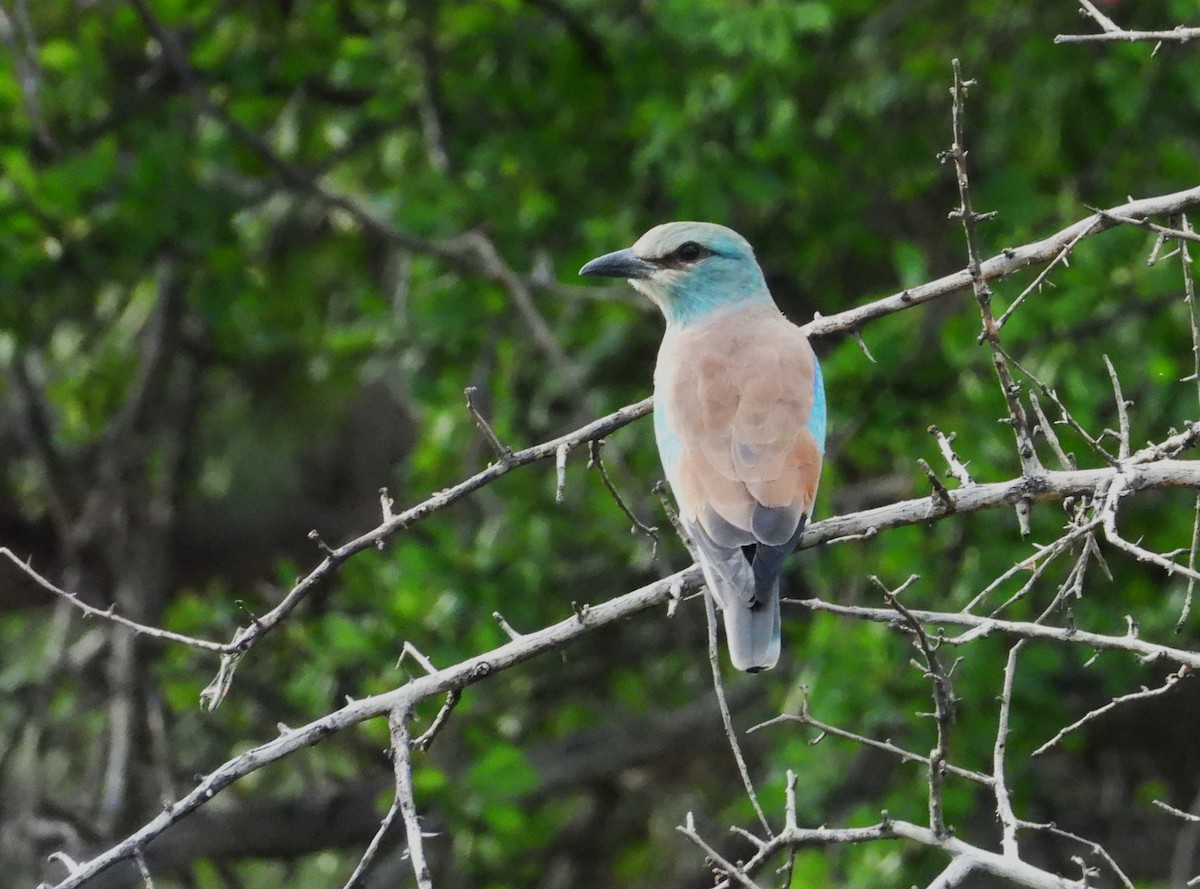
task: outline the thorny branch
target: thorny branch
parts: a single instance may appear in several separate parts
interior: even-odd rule
[[[950,215],[961,220],[966,238],[968,254],[968,268],[974,294],[980,310],[983,326],[982,337],[990,348],[994,367],[1008,408],[1009,420],[1015,435],[1023,476],[1034,479],[1041,473],[1042,467],[1034,446],[1029,421],[1020,398],[1021,390],[1013,378],[1000,342],[999,327],[991,308],[992,294],[982,271],[982,260],[978,241],[977,224],[991,218],[994,214],[976,213],[972,203],[967,165],[967,150],[965,146],[963,122],[966,90],[975,82],[963,80],[959,60],[953,59],[954,78],[952,112],[953,142],[948,154],[954,165],[961,206]],[[1021,500],[1016,507],[1021,535],[1029,534],[1029,501]]]
[[[255,747],[211,771],[190,793],[166,807],[159,815],[115,846],[87,862],[75,865],[55,889],[72,889],[118,861],[130,859],[150,841],[242,777],[348,727],[474,683],[609,624],[699,590],[702,582],[699,569],[695,566],[640,589],[587,608],[586,622],[573,615],[554,625],[518,636],[500,647],[414,679],[391,691],[350,703],[339,710]],[[958,626],[975,631],[974,639],[997,633],[1009,636],[1128,652],[1152,662],[1170,662],[1200,670],[1200,653],[1170,647],[1129,635],[1107,635],[1074,628],[1005,620],[960,613],[931,612],[908,608],[910,616],[924,625]],[[1031,492],[1026,479],[964,487],[952,492],[958,512],[1008,505],[1026,495],[1042,500],[1090,494],[1102,485],[1111,486],[1118,470],[1108,468],[1047,472]],[[927,496],[816,523],[807,530],[800,546],[810,547],[866,531],[928,521],[954,514],[933,506]],[[1161,487],[1189,487],[1200,490],[1200,462],[1165,459],[1137,463],[1135,453],[1122,474],[1129,492]],[[896,609],[838,605],[817,600],[804,600],[804,607],[871,621],[896,622]],[[359,549],[373,545],[377,529]],[[553,454],[554,442],[539,447]],[[940,644],[959,644],[953,636]],[[776,837],[774,849],[787,846]]]
[[[900,601],[900,594],[918,579],[914,574],[895,590],[890,590],[873,574],[869,579],[880,589],[891,607],[896,610],[915,638],[915,645],[921,653],[922,663],[913,662],[931,682],[936,732],[936,743],[928,758],[929,813],[930,827],[939,838],[947,834],[942,791],[949,755],[949,739],[954,710],[954,695],[948,672],[943,666],[937,654],[936,647],[931,641],[922,624]]]
[[[1032,752],[1030,756],[1039,756],[1057,744],[1068,734],[1077,730],[1089,722],[1100,717],[1124,703],[1156,697],[1173,690],[1178,682],[1194,674],[1189,670],[1184,669],[1168,675],[1163,685],[1153,689],[1143,687],[1140,691],[1116,697],[1104,705],[1089,712],[1071,724],[1063,728],[1050,739]]]
[[[1090,0],[1079,0],[1081,14],[1093,20],[1101,29],[1098,33],[1084,34],[1059,34],[1053,39],[1056,44],[1102,42],[1131,42],[1152,41],[1156,43],[1155,54],[1163,42],[1175,42],[1183,44],[1200,37],[1200,27],[1189,27],[1179,26],[1169,30],[1145,31],[1130,31],[1120,27]]]
[[[393,709],[389,715],[389,728],[396,792],[396,803],[405,826],[408,843],[408,853],[411,860],[419,889],[432,889],[432,881],[424,853],[423,835],[416,809],[411,762],[411,741],[408,728],[412,715],[410,707],[402,706]]]
[[[714,889],[725,889],[737,885],[744,886],[772,858],[784,850],[840,844],[855,844],[884,840],[901,840],[941,851],[956,863],[960,878],[971,872],[986,873],[1032,889],[1086,889],[1085,883],[1064,878],[1015,858],[991,852],[950,835],[940,837],[931,829],[907,822],[890,819],[885,811],[883,820],[868,827],[844,828],[804,828],[796,826],[794,803],[790,803],[787,828],[769,840],[759,840],[755,854],[745,863],[715,884]],[[712,848],[693,830],[681,827],[681,832],[703,849]]]

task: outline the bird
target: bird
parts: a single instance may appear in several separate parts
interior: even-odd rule
[[[653,425],[660,459],[678,507],[681,525],[694,544],[706,585],[722,614],[730,660],[735,668],[752,673],[776,666],[781,650],[780,577],[785,559],[796,547],[813,511],[825,449],[826,405],[821,367],[806,335],[777,308],[749,241],[730,228],[709,222],[678,221],[652,227],[630,247],[592,259],[580,269],[579,275],[624,278],[660,309],[666,323],[654,371]]]

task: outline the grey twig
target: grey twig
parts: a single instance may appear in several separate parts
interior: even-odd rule
[[[1200,492],[1196,498],[1193,519],[1192,537],[1189,549],[1187,582],[1184,601],[1175,629],[1177,633],[1182,632],[1190,615],[1195,591],[1198,552],[1200,548]]]
[[[965,613],[969,613],[1005,582],[1021,572],[1032,570],[1033,574],[1030,579],[1022,588],[1022,592],[1028,589],[1045,568],[1043,567],[1056,558],[1086,532],[1098,526],[1099,519],[1084,527],[1076,528],[1048,544],[1035,546],[1036,551],[1013,565],[1001,574],[979,593],[961,610]],[[1005,606],[993,610],[993,616]],[[1010,602],[1016,597],[1010,597]]]
[[[702,849],[710,860],[723,872],[730,882],[735,882],[746,889],[760,889],[757,883],[740,867],[730,863],[700,836],[696,830],[693,814],[688,812],[685,824],[675,829]]]
[[[1009,318],[1031,293],[1039,288],[1056,266],[1060,264],[1066,264],[1068,256],[1078,243],[1092,231],[1091,226],[1079,227],[1078,232],[1044,268],[1037,276],[1009,305],[997,320],[996,325],[998,330],[1003,328]],[[1128,220],[1135,224],[1143,220]]]
[[[438,734],[447,722],[452,712],[460,700],[462,693],[460,689],[452,688],[447,693],[446,699],[429,728],[411,743],[413,747],[422,751],[427,751]]]
[[[1118,459],[1106,450],[1100,443],[1099,438],[1092,436],[1074,417],[1060,399],[1056,391],[1044,383],[1034,374],[1011,357],[1007,356],[1008,360],[1022,372],[1055,406],[1059,411],[1062,418],[1062,422],[1078,434],[1083,439],[1090,449],[1112,466],[1120,465]]]
[[[1026,641],[1021,639],[1009,651],[1005,668],[993,755],[993,791],[995,796],[997,814],[1002,830],[1001,846],[1005,856],[1015,859],[1019,857],[1017,838],[1018,822],[1011,804],[1011,793],[1007,785],[1005,775],[1005,756],[1010,728],[1012,693],[1018,654]]]
[[[1057,627],[1035,622],[1005,620],[956,612],[935,612],[911,609],[911,613],[925,624],[965,627],[976,631],[967,638],[948,637],[941,643],[952,645],[995,634],[1024,639],[1056,642],[1082,646],[1099,651],[1122,651],[1136,655],[1145,662],[1172,662],[1195,670],[1200,668],[1200,653],[1150,642],[1127,634],[1116,635],[1096,633],[1071,626]],[[823,611],[875,622],[895,624],[895,613],[892,609],[843,605],[816,599],[789,600],[815,611]]]
[[[948,473],[958,481],[960,485],[967,486],[974,483],[968,472],[964,463],[959,459],[952,446],[957,434],[944,435],[936,425],[930,425],[927,430],[936,438],[939,449],[948,466]]]
[[[566,471],[567,460],[571,447],[570,443],[564,443],[556,450],[555,457],[555,473],[556,477],[555,492],[555,498],[557,504],[563,504],[565,497]]]
[[[937,655],[935,646],[930,640],[922,624],[900,601],[900,594],[918,578],[913,574],[896,590],[889,590],[876,575],[868,578],[880,589],[891,607],[896,610],[912,632],[923,661],[920,665],[924,675],[931,682],[936,732],[936,743],[927,760],[928,765],[929,807],[930,827],[939,838],[948,834],[945,821],[942,790],[949,753],[949,735],[954,716],[954,695],[949,676]]]
[[[124,627],[138,634],[164,641],[176,642],[200,649],[224,654],[236,651],[237,643],[221,643],[197,638],[136,622],[116,613],[114,604],[102,609],[86,603],[75,594],[58,587],[20,558],[8,547],[0,547],[0,556],[6,559],[41,588],[69,603],[88,617],[96,617]]]
[[[965,93],[971,82],[963,81],[959,60],[953,59],[954,81],[952,111],[953,143],[948,153],[954,164],[961,206],[953,213],[962,221],[968,249],[968,270],[983,322],[983,338],[989,346],[995,371],[1008,407],[1009,417],[1014,433],[1023,476],[1033,478],[1041,474],[1042,467],[1034,447],[1028,419],[1020,399],[1020,390],[1013,378],[1000,342],[999,329],[991,308],[992,294],[982,270],[982,259],[978,242],[977,223],[989,217],[975,211],[971,199],[963,125]],[[1021,535],[1029,534],[1029,501],[1023,500],[1015,504]]]
[[[648,536],[656,548],[658,543],[658,528],[646,525],[636,516],[626,504],[617,490],[608,473],[601,454],[604,443],[604,439],[600,439],[589,442],[589,458],[588,467],[597,469],[605,486],[613,500],[632,524],[634,529]]]
[[[917,462],[929,481],[933,489],[933,496],[940,501],[948,511],[955,511],[954,499],[942,481],[923,458],[918,458]]]
[[[1166,42],[1186,43],[1193,39],[1200,38],[1200,28],[1179,26],[1171,30],[1143,31],[1131,31],[1121,28],[1110,18],[1102,12],[1089,0],[1078,0],[1082,13],[1096,22],[1100,29],[1100,33],[1071,35],[1061,34],[1053,38],[1056,44],[1100,42],[1130,42],[1153,41],[1159,44]]]
[[[506,463],[512,459],[513,454],[512,449],[502,443],[488,422],[479,411],[474,402],[474,397],[478,389],[473,386],[469,386],[464,389],[464,393],[467,409],[497,458],[502,463]]]
[[[1200,815],[1189,813],[1170,805],[1160,800],[1155,799],[1151,802],[1159,808],[1181,819],[1194,823],[1200,823]]]
[[[743,784],[760,822],[769,837],[774,835],[759,801],[738,741],[727,702],[721,675],[717,634],[717,620],[713,601],[714,597],[711,591],[704,596],[707,622],[708,642],[708,657],[716,696],[725,732]]]
[[[460,500],[492,482],[513,469],[553,457],[564,443],[579,444],[608,434],[649,413],[652,408],[652,400],[648,398],[587,424],[559,438],[512,453],[507,461],[497,461],[482,471],[447,489],[437,492],[421,503],[395,514],[374,529],[336,548],[306,576],[300,579],[273,609],[260,617],[251,626],[242,628],[222,651],[222,663],[217,676],[202,694],[208,709],[216,708],[229,689],[236,667],[245,652],[280,623],[315,587],[355,554],[380,545],[389,537]]]
[[[1125,889],[1135,889],[1132,882],[1107,851],[1098,843],[1093,842],[1061,828],[1054,824],[1044,824],[1032,822],[1021,821],[1020,826],[1025,829],[1046,831],[1074,841],[1088,847],[1093,854],[1103,859],[1114,874],[1121,882]]]
[[[1095,210],[1101,217],[1132,225],[1146,229],[1157,234],[1161,240],[1173,239],[1179,241],[1185,241],[1200,242],[1200,234],[1193,231],[1189,227],[1175,228],[1161,225],[1144,218],[1127,218],[1115,215],[1100,209]]]
[[[718,881],[713,889],[727,889],[735,884],[745,886],[748,875],[757,872],[772,857],[785,849],[819,847],[836,844],[855,844],[874,841],[902,839],[914,844],[937,850],[962,863],[955,871],[960,874],[968,870],[983,872],[1029,889],[1087,889],[1083,882],[1068,879],[1037,867],[1019,859],[986,850],[950,835],[940,836],[930,829],[908,822],[890,819],[885,812],[883,820],[867,827],[845,828],[806,828],[791,826],[760,846],[754,855],[726,879]],[[688,836],[695,841],[701,838]],[[684,828],[678,828],[687,835]]]
[[[1193,376],[1200,400],[1200,308],[1197,304],[1195,283],[1189,247],[1186,241],[1180,241],[1180,255],[1184,286],[1185,302],[1187,306],[1193,358]],[[1193,523],[1193,530],[1188,560],[1188,568],[1194,572],[1197,567],[1197,558],[1200,551],[1200,494],[1197,494]],[[1194,597],[1196,579],[1189,573],[1186,587],[1185,598],[1176,627],[1176,632],[1181,632],[1189,617]],[[1195,237],[1187,214],[1180,214],[1180,228],[1184,233]]]
[[[1109,543],[1130,553],[1139,561],[1152,563],[1166,571],[1169,576],[1179,573],[1191,579],[1200,580],[1200,572],[1193,567],[1183,565],[1164,555],[1127,540],[1120,535],[1116,525],[1116,521],[1120,499],[1129,492],[1129,481],[1123,473],[1117,473],[1108,487],[1102,509],[1104,537]]]
[[[503,632],[508,636],[510,640],[517,640],[523,635],[515,630],[507,621],[500,612],[495,611],[492,616],[497,622]]]
[[[1113,387],[1119,422],[1119,441],[1118,460],[1125,461],[1130,455],[1130,425],[1128,413],[1128,403],[1124,398],[1117,373],[1107,353],[1103,358]]]
[[[396,790],[396,799],[406,831],[409,857],[413,865],[418,889],[433,889],[432,880],[424,854],[423,837],[415,804],[415,794],[412,777],[408,723],[412,715],[411,710],[404,706],[398,706],[389,713],[389,726]]]
[[[805,691],[802,697],[799,714],[782,714],[753,727],[748,731],[753,732],[766,727],[788,722],[794,722],[814,728],[821,734],[808,743],[815,744],[825,735],[836,737],[888,753],[903,762],[923,763],[927,768],[931,766],[931,758],[900,747],[889,741],[882,741],[851,732],[818,720],[811,715],[808,695]],[[943,762],[943,767],[946,772],[985,786],[990,786],[993,782],[992,776],[954,765],[948,762]]]
[[[1174,672],[1168,675],[1164,684],[1152,690],[1143,687],[1141,691],[1117,697],[1100,707],[1092,710],[1073,723],[1063,728],[1050,739],[1032,752],[1031,756],[1039,756],[1060,742],[1066,735],[1121,705],[1130,701],[1147,699],[1159,696],[1173,689],[1181,679],[1193,675],[1189,672]]]
[[[1059,460],[1062,469],[1075,469],[1076,465],[1074,458],[1064,450],[1055,430],[1043,410],[1036,392],[1030,390],[1029,397],[1031,405],[1038,420],[1038,427],[1042,432],[1046,440]]]
[[[1053,260],[1067,244],[1078,241],[1081,232],[1087,237],[1121,225],[1130,220],[1152,216],[1177,214],[1200,204],[1200,185],[1180,192],[1132,201],[1108,209],[1103,215],[1094,213],[1041,240],[1017,247],[1007,248],[980,263],[978,274],[986,281],[1003,278],[1023,269]],[[974,279],[968,268],[833,315],[816,317],[801,327],[809,337],[818,337],[836,333],[847,333],[862,326],[868,321],[920,305],[938,298],[972,288]]]
[[[164,807],[153,819],[107,850],[82,863],[75,863],[52,889],[77,889],[117,862],[133,858],[136,852],[172,825],[204,805],[241,778],[351,726],[398,711],[410,710],[422,700],[470,685],[548,651],[560,649],[571,640],[667,602],[674,586],[693,593],[701,588],[700,571],[694,567],[634,591],[591,607],[587,623],[578,622],[574,616],[441,670],[411,679],[392,691],[345,703],[343,707],[314,721],[283,733],[234,757],[203,777],[191,792]]]
[[[395,798],[355,868],[344,885],[342,889],[356,889],[370,867],[383,841],[393,824],[400,811],[399,800]]]

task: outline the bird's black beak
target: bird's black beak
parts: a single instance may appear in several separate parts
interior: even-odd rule
[[[647,278],[658,268],[654,263],[636,256],[631,247],[598,257],[585,264],[579,271],[580,276],[596,276],[634,279]]]

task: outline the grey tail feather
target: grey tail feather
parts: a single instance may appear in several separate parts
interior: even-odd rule
[[[759,547],[753,568],[740,546],[724,547],[714,542],[699,523],[688,523],[687,529],[699,547],[703,572],[708,586],[721,608],[731,660],[736,668],[750,672],[756,672],[773,667],[777,663],[780,652],[779,570],[786,552],[775,553],[784,547]]]
[[[778,661],[781,648],[781,620],[779,602],[779,585],[778,578],[768,591],[756,590],[754,604],[746,604],[744,598],[722,612],[731,662],[738,669],[750,672],[759,672],[773,667]]]
[[[779,591],[779,579],[784,561],[794,550],[799,541],[807,522],[807,516],[802,515],[797,526],[790,539],[780,545],[758,544],[753,548],[754,601],[767,601],[773,597],[778,601]]]

